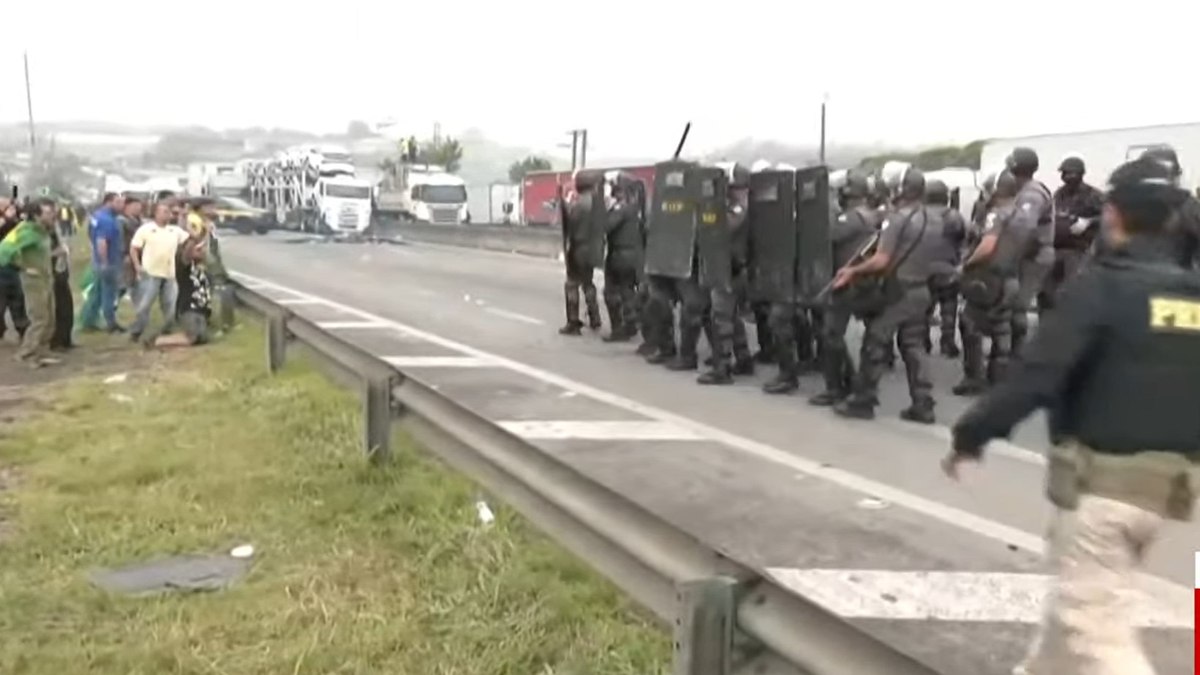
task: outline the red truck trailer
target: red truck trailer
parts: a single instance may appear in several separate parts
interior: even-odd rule
[[[525,225],[546,227],[558,225],[557,196],[560,184],[569,196],[573,190],[572,171],[538,171],[528,173],[523,180],[522,193],[522,221]],[[626,173],[643,182],[646,193],[647,204],[649,204],[653,191],[654,165],[626,167],[590,168],[589,170],[609,171],[618,170]]]

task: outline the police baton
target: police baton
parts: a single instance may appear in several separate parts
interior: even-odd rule
[[[878,244],[881,232],[876,232],[852,257],[842,268],[858,264],[865,260],[873,248]],[[818,303],[825,303],[829,296],[833,290],[834,279],[832,279],[815,295],[814,300]]]
[[[673,160],[678,160],[688,137],[692,123],[689,120],[686,124],[676,149],[673,156]]]

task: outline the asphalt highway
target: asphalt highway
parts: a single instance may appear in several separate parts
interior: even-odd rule
[[[1023,651],[1037,620],[1045,579],[1040,559],[1049,510],[1042,495],[1045,433],[1041,419],[1029,420],[1008,443],[994,444],[983,466],[956,484],[943,477],[937,464],[948,448],[948,427],[969,402],[949,394],[960,373],[956,362],[934,357],[938,424],[929,428],[900,421],[896,415],[907,402],[902,366],[883,382],[879,415],[875,422],[850,422],[806,405],[805,398],[821,389],[818,375],[807,376],[796,396],[770,397],[759,390],[773,368],[726,387],[699,387],[694,376],[644,364],[629,345],[606,345],[595,333],[573,338],[556,334],[563,320],[561,263],[539,258],[420,244],[328,243],[280,233],[265,237],[223,237],[224,256],[242,281],[394,364],[741,560],[769,571],[784,583],[947,674],[1005,675]],[[1200,548],[1200,526],[1170,525],[1151,556],[1139,622],[1160,674],[1192,674],[1194,551]]]

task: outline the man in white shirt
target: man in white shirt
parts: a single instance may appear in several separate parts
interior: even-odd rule
[[[189,233],[172,222],[172,202],[162,201],[155,205],[153,220],[140,226],[132,238],[130,256],[137,278],[137,317],[130,331],[133,341],[140,340],[146,348],[152,347],[159,334],[166,332],[174,324],[178,291],[176,276],[176,262],[180,246],[189,239]],[[160,329],[147,331],[151,311],[157,298],[163,318],[163,325]]]

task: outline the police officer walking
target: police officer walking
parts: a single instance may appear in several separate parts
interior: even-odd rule
[[[958,321],[959,287],[955,268],[959,265],[966,236],[966,223],[957,209],[950,206],[950,191],[942,180],[932,180],[926,186],[925,202],[930,212],[935,212],[944,224],[940,265],[935,270],[930,280],[931,293],[934,301],[930,306],[927,321],[931,320],[935,305],[938,311],[940,328],[940,354],[947,357],[957,358],[960,352],[956,342],[956,333]],[[932,345],[927,332],[926,345]]]
[[[1042,289],[1046,277],[1054,264],[1054,225],[1051,193],[1046,186],[1033,178],[1039,166],[1038,154],[1030,148],[1015,148],[1005,162],[1016,181],[1018,186],[1015,217],[1022,222],[1017,226],[1023,229],[1031,225],[1036,228],[1036,240],[1031,245],[1021,263],[1019,278],[1020,282],[1012,321],[1013,353],[1019,356],[1028,331],[1028,311],[1035,297]]]
[[[747,271],[749,237],[747,219],[747,202],[749,183],[749,170],[736,163],[725,169],[727,179],[725,225],[728,229],[727,247],[729,259],[729,273],[727,282],[723,272],[717,273],[706,266],[703,280],[709,293],[709,305],[712,329],[709,340],[712,350],[711,369],[700,376],[698,382],[702,384],[732,384],[734,374],[747,375],[754,372],[754,360],[749,350],[745,326],[739,314],[740,292]],[[720,251],[714,251],[712,255],[720,255]],[[702,237],[701,242],[712,241]]]
[[[1185,192],[1172,183],[1171,169],[1150,158],[1140,158],[1113,171],[1103,215],[1110,253],[1064,287],[1057,310],[1048,314],[1022,359],[1003,382],[968,410],[953,427],[953,449],[942,465],[947,474],[956,478],[961,463],[978,460],[987,441],[1008,436],[1013,427],[1039,407],[1051,408],[1051,436],[1056,444],[1048,461],[1047,496],[1057,509],[1048,552],[1057,575],[1047,599],[1042,626],[1025,661],[1013,672],[1023,675],[1153,675],[1154,671],[1138,640],[1129,604],[1134,577],[1165,520],[1191,520],[1196,495],[1200,432],[1196,403],[1200,398],[1200,276],[1180,269],[1173,249],[1171,216],[1185,201]],[[1130,392],[1156,392],[1154,397],[1130,396]]]
[[[839,269],[833,281],[833,290],[844,288],[859,279],[876,287],[882,311],[868,322],[863,339],[861,365],[854,392],[834,408],[840,416],[872,420],[877,400],[878,386],[894,336],[898,335],[906,370],[912,405],[900,413],[903,420],[929,424],[934,422],[934,402],[924,342],[926,335],[926,311],[931,301],[929,282],[943,249],[943,224],[936,212],[929,210],[922,202],[925,189],[925,176],[914,167],[907,167],[899,177],[896,208],[882,224],[879,245],[874,255],[863,262]]]
[[[841,207],[832,224],[831,237],[834,269],[840,269],[852,263],[854,259],[875,236],[882,221],[879,212],[868,204],[869,188],[867,177],[851,170],[846,176],[844,185],[839,188],[839,200]],[[809,403],[816,406],[832,406],[846,398],[851,392],[854,370],[845,339],[845,335],[852,316],[852,309],[839,294],[834,294],[823,312],[821,327],[821,364],[825,390],[809,399]]]
[[[1188,269],[1193,269],[1200,265],[1200,200],[1195,196],[1188,194],[1186,199],[1176,210],[1169,227],[1175,253],[1175,258],[1180,265]],[[1158,161],[1168,167],[1174,185],[1179,186],[1182,171],[1176,152],[1169,146],[1148,149],[1142,156]]]
[[[1037,301],[1039,312],[1053,309],[1060,287],[1077,273],[1085,260],[1099,229],[1099,220],[1103,196],[1101,192],[1084,181],[1086,169],[1084,161],[1075,155],[1064,158],[1059,167],[1062,185],[1053,193],[1055,261]]]
[[[566,323],[558,332],[564,335],[580,335],[583,324],[580,318],[580,288],[585,300],[590,329],[597,330],[601,327],[601,318],[594,280],[594,269],[603,265],[606,212],[601,192],[602,174],[582,170],[575,177],[576,200],[570,205],[560,205],[563,223],[564,254],[567,278],[564,286],[566,317]]]
[[[985,179],[985,192],[988,196],[988,205],[980,232],[961,271],[961,286],[965,304],[962,320],[964,378],[952,390],[955,395],[964,396],[981,393],[1001,379],[1007,370],[1012,352],[1012,320],[1019,284],[1019,260],[1036,236],[1036,230],[1028,225],[1029,221],[1015,218],[1017,186],[1013,174],[1005,170]],[[985,370],[983,352],[983,337],[989,338],[991,345]]]
[[[626,342],[638,334],[638,312],[637,289],[639,270],[642,266],[642,234],[641,213],[632,184],[634,179],[616,172],[607,182],[612,188],[612,199],[608,206],[607,249],[604,273],[605,280],[604,299],[608,313],[611,332],[603,339],[607,342]]]

